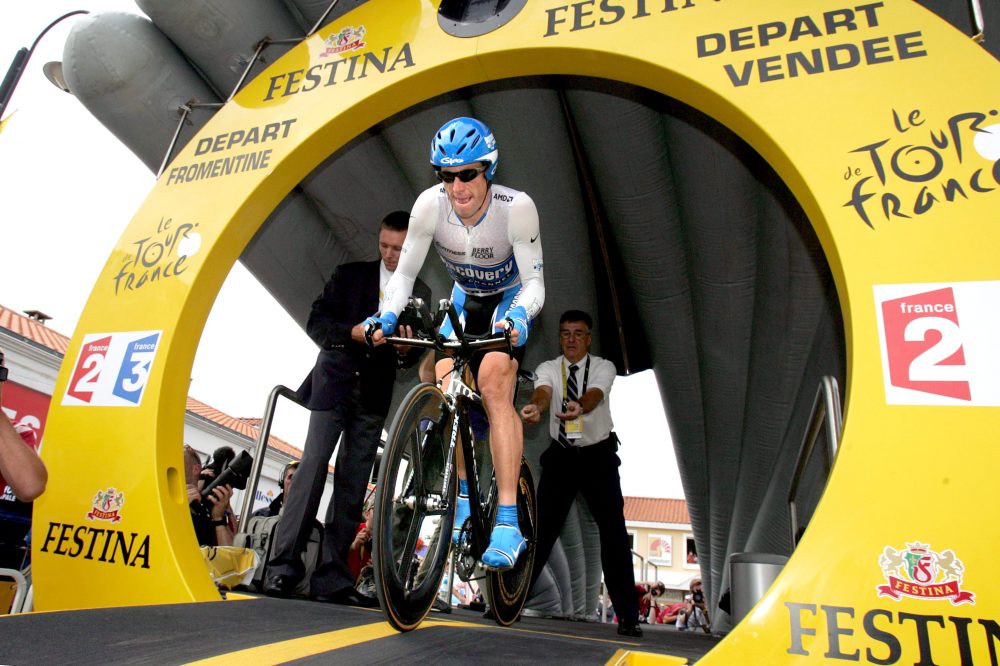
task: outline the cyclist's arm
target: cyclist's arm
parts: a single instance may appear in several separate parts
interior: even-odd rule
[[[512,202],[508,225],[508,237],[511,243],[521,282],[521,289],[512,302],[508,312],[516,307],[524,307],[529,320],[534,319],[539,313],[544,302],[545,294],[543,275],[543,256],[540,237],[538,213],[534,203],[526,193],[519,193]]]
[[[416,201],[411,212],[409,227],[396,270],[386,287],[382,315],[390,312],[397,316],[403,311],[412,292],[414,283],[426,257],[432,241],[435,227],[437,202],[436,189],[431,188],[420,195]]]

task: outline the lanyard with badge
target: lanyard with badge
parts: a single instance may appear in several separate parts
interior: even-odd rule
[[[577,418],[563,421],[566,438],[571,440],[580,439],[583,435],[583,424],[582,403],[579,401],[586,392],[588,383],[591,358],[588,353],[584,374],[583,382],[581,387],[577,392],[577,396],[575,401],[581,404],[581,414]],[[567,365],[564,359],[561,364],[562,378],[563,412],[567,410],[568,401],[567,397],[568,393],[567,382]]]

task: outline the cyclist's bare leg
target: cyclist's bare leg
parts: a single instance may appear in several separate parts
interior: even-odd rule
[[[490,352],[485,355],[479,369],[478,380],[480,392],[483,398],[490,424],[490,446],[497,482],[499,505],[516,505],[516,492],[523,449],[523,432],[521,422],[514,407],[513,398],[517,377],[518,363],[504,352]]]
[[[519,556],[526,549],[526,543],[520,530],[517,512],[517,488],[523,445],[523,433],[520,420],[514,407],[513,400],[517,374],[518,362],[504,353],[490,352],[485,355],[479,370],[479,385],[491,426],[490,444],[498,491],[498,503],[495,523],[491,533],[489,546],[480,558],[487,568],[498,571],[508,570],[515,565]]]

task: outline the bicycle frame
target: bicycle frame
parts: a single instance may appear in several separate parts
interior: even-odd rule
[[[450,423],[449,447],[445,462],[441,493],[442,498],[448,497],[448,486],[456,461],[456,453],[460,433],[470,500],[470,517],[472,528],[472,555],[477,558],[483,553],[488,545],[489,529],[486,523],[496,495],[495,476],[491,482],[484,502],[479,501],[481,488],[478,464],[475,453],[475,437],[468,418],[468,407],[461,405],[465,400],[481,408],[485,407],[480,393],[465,382],[464,376],[472,354],[477,351],[496,351],[505,350],[513,357],[510,329],[505,330],[502,336],[479,339],[468,339],[452,302],[446,299],[439,302],[438,316],[434,320],[434,328],[440,325],[444,316],[450,318],[457,340],[445,340],[437,336],[432,340],[391,336],[385,338],[388,343],[436,349],[445,352],[455,352],[447,388],[442,391],[449,414],[447,419]],[[416,298],[417,303],[410,303],[416,308],[426,307]],[[426,315],[420,315],[422,321],[427,319]],[[471,498],[477,498],[477,502],[471,502]]]
[[[488,545],[489,529],[487,525],[489,509],[493,504],[496,491],[495,479],[491,482],[484,501],[479,502],[481,486],[479,472],[480,468],[476,456],[476,440],[468,414],[469,407],[460,404],[467,401],[482,408],[483,404],[481,396],[461,379],[462,371],[457,363],[450,376],[448,390],[443,393],[451,415],[451,433],[449,439],[449,451],[445,468],[445,487],[441,490],[446,493],[448,480],[456,463],[456,451],[460,436],[463,454],[470,501],[470,514],[472,542],[472,553],[476,558],[483,553]],[[478,498],[474,503],[471,498]]]
[[[443,300],[433,322],[423,302],[413,301],[399,318],[402,331],[413,325],[415,337],[386,337],[388,343],[444,351],[454,357],[445,389],[425,382],[412,388],[398,409],[390,427],[376,491],[377,514],[373,550],[377,565],[375,571],[376,592],[387,621],[400,632],[415,629],[432,608],[450,551],[454,556],[455,573],[465,581],[479,576],[481,557],[488,547],[499,494],[495,475],[480,469],[483,452],[477,457],[477,440],[472,412],[484,409],[484,400],[466,374],[475,352],[504,349],[513,358],[510,325],[502,335],[481,339],[467,339],[451,302]],[[486,583],[484,589],[499,625],[510,626],[518,617],[527,596],[533,561],[531,541],[536,532],[535,492],[531,470],[522,455],[516,485],[518,520],[529,546],[512,568],[484,568]],[[460,452],[468,486],[470,517],[466,523],[454,525],[457,458]],[[448,341],[434,332],[448,315],[458,339]],[[414,552],[425,527],[436,531],[424,555]],[[452,551],[453,529],[459,529],[459,547]],[[365,331],[370,344],[374,344],[374,326]],[[443,516],[435,525],[433,516]]]

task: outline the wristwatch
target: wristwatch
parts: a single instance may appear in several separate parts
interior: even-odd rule
[[[223,526],[228,527],[228,521],[224,518],[220,519],[217,519],[212,521],[212,525],[216,527]]]

